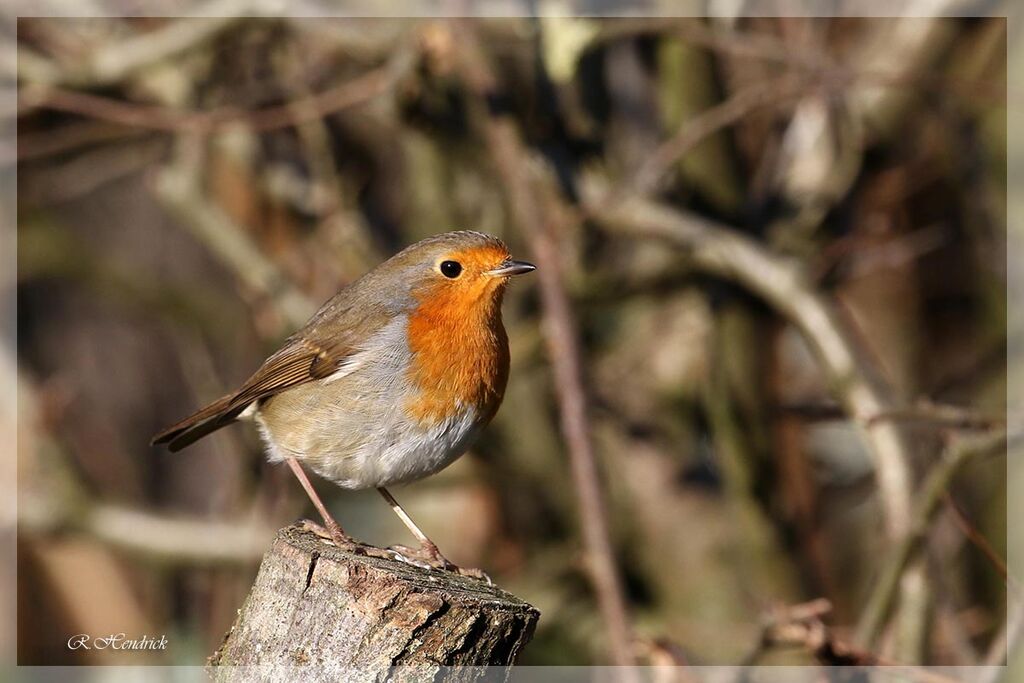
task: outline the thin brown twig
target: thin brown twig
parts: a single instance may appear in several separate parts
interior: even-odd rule
[[[227,107],[203,112],[181,110],[162,106],[133,103],[64,88],[46,86],[27,88],[22,92],[19,104],[19,115],[36,108],[45,108],[73,113],[128,126],[171,132],[187,132],[199,134],[209,134],[226,127],[242,123],[257,132],[265,132],[296,125],[367,102],[389,90],[396,80],[395,70],[388,64],[301,100],[257,110],[247,111],[232,107]]]
[[[614,662],[619,665],[632,665],[632,653],[623,647],[631,641],[628,611],[611,543],[607,511],[590,434],[585,394],[582,385],[582,369],[571,308],[562,278],[557,246],[549,223],[538,213],[524,209],[522,202],[530,191],[521,185],[519,191],[513,191],[511,177],[516,174],[511,128],[507,124],[496,124],[488,136],[493,155],[510,195],[510,202],[519,202],[519,230],[524,234],[538,262],[540,286],[546,332],[545,339],[554,373],[563,432],[569,452],[578,496],[584,538],[588,551],[589,566],[609,631]],[[526,217],[533,212],[537,223]]]
[[[665,240],[687,251],[695,268],[739,284],[767,302],[800,330],[808,341],[826,375],[832,391],[861,432],[869,449],[887,536],[896,553],[911,534],[912,484],[909,453],[899,426],[890,421],[870,422],[872,416],[894,408],[893,390],[868,360],[866,352],[838,313],[835,304],[815,290],[800,267],[746,237],[714,222],[638,196],[611,203],[606,200],[614,195],[594,176],[584,179],[581,188],[587,214],[608,229]],[[911,555],[901,558],[899,569],[886,600],[886,609],[872,617],[870,629],[860,630],[861,642],[869,647],[888,613],[888,600],[902,584],[900,614],[915,622],[924,614],[920,594],[922,568],[917,564],[907,564]]]
[[[701,112],[681,125],[678,131],[669,139],[657,147],[648,159],[642,164],[633,177],[630,190],[639,195],[648,195],[656,190],[675,163],[707,138],[739,121],[756,109],[768,106],[779,106],[795,100],[804,94],[801,89],[788,80],[784,83],[774,82],[762,83],[740,90],[721,102]]]
[[[530,245],[537,262],[546,342],[554,374],[562,429],[565,438],[580,509],[580,519],[591,578],[607,630],[612,660],[616,665],[629,666],[634,663],[630,620],[623,588],[610,538],[607,509],[590,432],[586,395],[583,388],[583,372],[573,316],[564,281],[550,213],[538,206],[536,189],[526,172],[529,165],[512,120],[488,114],[484,102],[494,87],[494,79],[483,60],[472,28],[463,24],[459,43],[463,51],[459,56],[463,77],[476,97],[473,114],[507,195],[507,205],[514,223]]]
[[[900,578],[926,536],[930,525],[943,494],[964,464],[970,460],[998,453],[1005,453],[1009,439],[1007,432],[1002,431],[954,440],[946,450],[941,460],[935,464],[923,483],[917,496],[905,535],[886,560],[875,583],[857,626],[857,642],[871,643],[880,631],[898,589]]]
[[[985,665],[992,668],[979,678],[979,683],[995,683],[1001,670],[999,667],[1006,664],[1009,658],[1009,651],[1015,650],[1024,632],[1024,600],[1017,596],[1008,603],[1006,617],[999,631],[992,640],[986,653],[984,661]]]
[[[905,424],[919,424],[941,430],[982,431],[1005,427],[1006,417],[976,411],[964,407],[935,402],[928,399],[924,399],[912,405],[896,406],[866,418],[868,425],[887,421]],[[847,415],[839,404],[824,400],[804,402],[785,402],[772,407],[778,414],[796,416],[807,421],[829,421],[843,418]]]
[[[907,423],[921,423],[943,428],[962,430],[987,430],[1006,426],[1006,417],[986,414],[962,407],[922,400],[914,405],[903,407],[895,407],[870,417],[869,423],[884,421],[897,421]]]
[[[667,240],[688,252],[692,264],[702,271],[739,283],[762,298],[796,326],[809,341],[826,373],[831,387],[849,416],[860,426],[871,449],[887,533],[893,541],[902,538],[906,530],[910,511],[911,479],[906,445],[894,424],[884,421],[870,424],[870,417],[894,408],[890,389],[866,361],[863,350],[854,341],[829,301],[817,293],[795,264],[773,253],[735,231],[703,218],[677,211],[665,205],[638,197],[632,197],[613,203],[607,202],[610,192],[595,178],[585,178],[581,187],[587,213],[599,224],[609,230]]]
[[[108,143],[131,139],[137,139],[154,133],[144,129],[130,128],[104,121],[88,120],[72,123],[53,129],[36,132],[29,132],[19,135],[14,154],[0,156],[0,164],[29,161],[67,153],[103,143]]]
[[[149,136],[136,142],[116,145],[100,145],[55,166],[48,174],[29,174],[19,188],[23,199],[32,204],[55,204],[86,196],[107,184],[139,173],[154,167],[166,155],[169,139],[156,136]]]
[[[643,34],[673,34],[685,41],[721,53],[772,62],[817,73],[822,78],[838,84],[860,83],[885,86],[893,88],[906,87],[936,92],[951,91],[965,97],[982,98],[987,102],[999,105],[1005,104],[1009,96],[1019,100],[1021,92],[1009,91],[1005,85],[994,81],[974,81],[934,72],[903,74],[881,70],[851,67],[834,62],[829,55],[819,50],[793,45],[767,33],[740,31],[709,26],[705,23],[688,18],[673,19],[659,18],[631,18],[604,25],[594,42],[606,42]]]
[[[781,647],[799,647],[810,653],[822,664],[828,666],[880,666],[897,671],[920,683],[960,683],[954,679],[928,670],[922,667],[904,664],[890,660],[863,649],[857,648],[838,638],[822,620],[831,610],[831,605],[827,600],[818,599],[807,603],[777,608],[771,611],[762,631],[760,641],[746,663],[751,664],[768,648]]]
[[[983,554],[1006,583],[1013,581],[1009,575],[1005,561],[999,555],[984,536],[967,518],[948,490],[942,493],[942,499],[956,525],[968,540]]]
[[[303,325],[316,309],[315,303],[282,272],[279,266],[266,256],[243,229],[218,205],[205,197],[197,180],[201,175],[195,170],[198,163],[191,155],[194,140],[179,140],[176,161],[164,167],[153,179],[152,188],[159,201],[186,227],[247,286],[269,299],[289,325],[296,327]]]
[[[49,513],[37,513],[36,509],[47,505],[44,501],[24,498],[19,506],[19,528],[20,532],[43,536],[50,533],[65,531],[78,533],[116,549],[154,561],[186,565],[247,564],[258,562],[274,532],[271,526],[254,521],[242,520],[219,521],[207,519],[170,516],[98,501],[68,511],[65,518],[51,518]]]
[[[18,389],[24,396],[33,438],[50,445],[31,451],[21,464],[18,490],[17,531],[43,540],[55,534],[69,533],[77,534],[130,554],[158,562],[203,565],[256,563],[264,552],[266,539],[273,535],[273,529],[257,518],[224,521],[167,515],[102,500],[88,492],[77,471],[68,460],[68,453],[56,443],[51,431],[58,418],[49,412],[62,412],[70,400],[65,396],[44,391],[28,381],[19,380]]]
[[[251,8],[246,0],[212,0],[202,9],[208,15],[181,18],[164,23],[153,30],[143,31],[116,41],[101,41],[74,63],[58,64],[47,58],[27,51],[31,58],[26,60],[18,59],[17,67],[19,79],[55,85],[63,84],[78,87],[102,86],[123,81],[149,66],[187,53],[244,20],[247,12]]]
[[[838,264],[843,263],[841,278],[843,282],[870,276],[880,270],[897,268],[917,260],[947,244],[950,240],[947,229],[940,225],[930,225],[905,235],[901,235],[877,244],[863,244],[866,240],[856,234],[839,238],[819,254],[810,268],[812,279],[820,283]]]

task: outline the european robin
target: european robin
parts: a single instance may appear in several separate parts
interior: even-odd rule
[[[401,251],[337,293],[239,388],[154,436],[152,444],[167,443],[173,452],[236,420],[251,419],[258,425],[269,461],[288,463],[327,526],[307,524],[342,547],[359,552],[368,550],[345,533],[324,506],[303,469],[303,465],[345,489],[376,488],[420,542],[420,549],[400,548],[401,559],[469,574],[450,563],[387,491],[388,486],[420,479],[445,468],[467,449],[500,407],[509,373],[508,339],[501,319],[501,303],[509,278],[535,270],[532,264],[512,259],[506,246],[497,238],[474,231],[457,231],[428,238]]]

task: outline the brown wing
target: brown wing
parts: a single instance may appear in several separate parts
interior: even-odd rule
[[[345,318],[353,317],[349,311],[339,310],[338,301],[327,304],[307,325],[303,330],[289,338],[283,347],[268,358],[237,392],[223,397],[154,436],[150,444],[169,443],[170,451],[176,451],[232,422],[252,403],[292,387],[329,376],[358,348],[357,344],[382,326],[387,317],[379,311],[368,311],[351,325],[344,325]],[[324,329],[324,319],[329,315],[331,328],[329,338]]]

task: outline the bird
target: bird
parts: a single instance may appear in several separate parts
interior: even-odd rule
[[[509,345],[500,310],[509,279],[537,269],[532,263],[513,259],[506,245],[496,237],[478,231],[462,230],[434,235],[405,248],[336,293],[238,388],[153,436],[151,443],[177,451],[236,421],[255,421],[268,461],[288,464],[325,524],[304,520],[304,525],[342,549],[366,553],[374,547],[354,540],[329,513],[306,473],[306,468],[346,490],[376,489],[419,542],[419,547],[391,546],[390,555],[414,564],[479,577],[481,571],[452,564],[391,495],[387,487],[418,480],[440,471],[464,453],[500,409],[509,375]]]

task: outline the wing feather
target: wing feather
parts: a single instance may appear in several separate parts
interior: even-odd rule
[[[154,436],[150,444],[169,443],[170,450],[177,451],[198,439],[232,422],[251,404],[293,387],[330,376],[354,353],[360,350],[361,342],[384,325],[388,317],[382,310],[371,307],[351,325],[330,325],[330,330],[325,330],[324,322],[328,312],[341,317],[353,318],[352,307],[339,312],[337,300],[333,300],[325,305],[302,330],[288,339],[282,348],[270,356],[252,376],[235,392],[219,399]],[[332,322],[339,319],[332,316]]]

